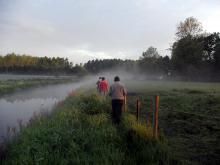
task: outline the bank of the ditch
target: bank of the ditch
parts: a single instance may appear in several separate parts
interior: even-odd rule
[[[73,79],[67,78],[63,79],[27,79],[9,80],[0,80],[0,96],[4,95],[5,94],[11,93],[17,90],[30,88],[33,87],[41,86],[45,85],[56,84],[65,83],[73,81]]]
[[[177,162],[169,157],[169,153],[167,149],[166,140],[161,136],[157,141],[153,137],[151,128],[137,123],[134,115],[124,114],[122,125],[116,126],[111,122],[110,113],[110,103],[108,99],[105,99],[95,94],[88,96],[78,95],[70,96],[56,107],[51,115],[47,116],[42,115],[36,119],[25,128],[23,128],[18,136],[9,144],[1,161],[2,164],[84,164],[154,164],[176,164]]]

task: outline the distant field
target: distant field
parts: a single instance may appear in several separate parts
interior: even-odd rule
[[[125,83],[130,93],[128,97],[128,108],[130,113],[135,113],[135,102],[137,98],[141,100],[141,114],[142,122],[146,122],[146,114],[151,117],[150,109],[152,96],[156,94],[160,94],[159,126],[161,131],[164,133],[168,140],[169,147],[173,155],[180,160],[187,164],[219,164],[220,160],[219,154],[220,149],[220,145],[219,141],[220,137],[220,83],[203,83],[181,82],[176,82],[145,81],[141,82],[131,82]]]
[[[32,79],[63,79],[74,78],[76,77],[70,76],[57,76],[41,75],[28,75],[12,74],[0,74],[0,81],[7,80],[17,80]]]
[[[24,89],[32,87],[40,86],[44,85],[55,84],[69,82],[73,80],[74,79],[66,79],[68,78],[63,79],[59,78],[59,79],[52,78],[54,79],[46,79],[48,78],[41,79],[37,78],[39,79],[17,79],[1,80],[0,78],[0,96],[13,92],[17,90]]]
[[[149,93],[156,94],[156,93],[168,95],[168,94],[172,94],[179,93],[179,94],[184,93],[213,93],[220,93],[220,83],[212,83],[196,82],[192,82],[168,81],[129,81],[125,83],[128,88],[128,91],[133,92],[145,93]]]

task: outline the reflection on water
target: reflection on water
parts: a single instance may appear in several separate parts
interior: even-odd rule
[[[0,119],[1,117],[0,124],[0,134],[1,136],[5,136],[7,132],[7,130],[6,130],[8,126],[13,127],[17,127],[18,129],[18,121],[20,120],[24,123],[28,122],[31,117],[33,116],[34,112],[37,112],[41,110],[51,110],[52,106],[53,105],[59,100],[55,98],[39,99],[41,98],[33,98],[35,99],[19,100],[15,100],[12,102],[2,99],[0,101],[0,108],[1,106],[0,115]]]
[[[68,94],[70,92],[75,89],[80,85],[76,83],[70,83],[68,84],[56,85],[41,87],[36,88],[27,90],[20,91],[16,93],[10,94],[12,95],[7,95],[2,98],[0,98],[0,137],[6,136],[7,132],[7,127],[14,127],[18,129],[18,122],[19,120],[23,122],[23,123],[28,122],[35,112],[39,112],[43,110],[45,110],[50,111],[57,101],[58,102],[64,99]]]

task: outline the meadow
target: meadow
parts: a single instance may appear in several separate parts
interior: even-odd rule
[[[51,114],[40,114],[31,120],[27,127],[21,128],[21,132],[16,136],[14,140],[8,143],[6,149],[1,155],[1,163],[4,164],[150,164],[191,164],[195,165],[204,164],[219,164],[220,160],[219,156],[220,146],[218,141],[220,137],[220,84],[216,83],[169,82],[153,81],[129,81],[125,83],[128,90],[126,113],[124,113],[122,124],[118,125],[114,125],[111,121],[110,112],[111,111],[110,98],[105,98],[97,94],[93,88],[88,91],[88,89],[78,92],[70,94],[65,101],[59,103]],[[159,138],[155,139],[152,132],[152,109],[151,100],[156,94],[160,96],[159,119]],[[140,113],[140,119],[138,123],[135,117],[136,101],[138,98],[141,102]]]
[[[147,82],[134,82],[127,83],[127,86],[130,91],[130,96],[128,96],[128,107],[130,113],[135,113],[135,99],[140,99],[141,103],[140,115],[142,122],[146,124],[146,115],[151,121],[151,104],[153,96],[157,94],[160,95],[159,124],[160,133],[164,134],[168,141],[168,147],[174,157],[185,164],[220,164],[220,145],[219,141],[220,137],[220,83],[215,83],[171,82],[149,81]]]

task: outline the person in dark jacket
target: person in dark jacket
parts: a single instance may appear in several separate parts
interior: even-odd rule
[[[114,83],[115,84],[111,85],[109,92],[109,96],[111,96],[112,100],[112,119],[115,124],[119,124],[121,121],[122,110],[125,100],[125,99],[127,92],[124,86],[120,81],[120,79],[117,75],[114,79]]]
[[[96,83],[97,87],[97,91],[100,93],[101,93],[100,86],[101,80],[102,82],[102,77],[99,77],[98,81]]]

